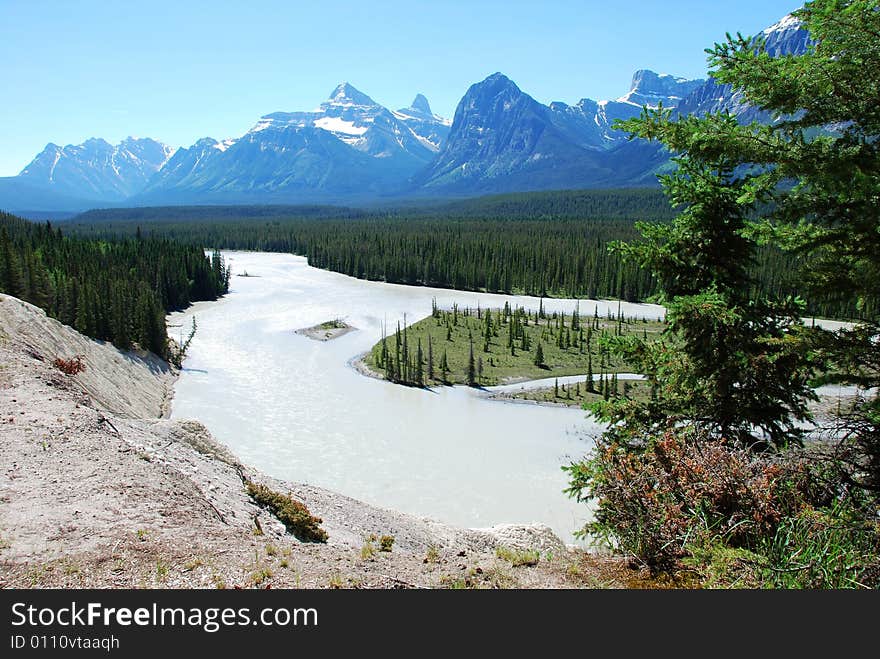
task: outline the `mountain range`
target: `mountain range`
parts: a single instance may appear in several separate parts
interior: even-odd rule
[[[255,203],[347,203],[423,197],[452,197],[485,193],[574,188],[656,186],[656,173],[668,166],[668,155],[657,145],[630,139],[613,128],[614,121],[639,115],[643,106],[654,107],[661,103],[683,115],[727,110],[743,121],[775,119],[744,102],[740,92],[711,80],[690,80],[645,69],[634,73],[628,93],[613,101],[596,101],[585,97],[574,105],[538,102],[499,72],[471,86],[459,103],[451,121],[434,114],[427,99],[419,93],[409,107],[391,111],[348,83],[341,83],[314,112],[276,112],[263,116],[240,138],[219,141],[206,136],[187,148],[174,149],[153,139],[128,138],[114,146],[100,138],[62,147],[50,143],[15,177],[0,178],[0,208],[16,211],[62,211],[104,206]],[[808,35],[790,15],[763,32],[767,49],[773,55],[801,52],[808,46]]]

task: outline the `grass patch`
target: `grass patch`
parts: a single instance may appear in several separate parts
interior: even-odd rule
[[[573,383],[567,385],[563,384],[547,388],[524,390],[507,395],[500,395],[496,398],[510,398],[520,400],[531,400],[542,403],[554,403],[583,408],[589,408],[592,404],[605,399],[604,388],[608,389],[608,398],[622,398],[643,401],[647,401],[650,397],[650,387],[643,381],[620,380],[616,382],[612,379],[606,379],[605,383],[599,382],[594,382],[593,392],[590,390],[586,381]]]
[[[367,538],[361,548],[360,555],[362,560],[370,560],[374,557],[376,553],[376,549],[371,539]]]
[[[323,322],[316,326],[317,328],[325,330],[336,329],[344,329],[350,326],[342,320],[338,318],[332,320]]]
[[[440,585],[445,588],[453,590],[472,589],[476,587],[476,584],[471,580],[469,578],[463,577],[456,578],[449,575],[443,575],[440,579]]]
[[[345,581],[341,574],[337,572],[335,572],[330,575],[328,583],[328,587],[332,589],[341,589],[345,587]]]
[[[766,539],[759,552],[767,559],[766,567],[761,571],[765,587],[793,589],[845,588],[874,589],[880,585],[880,524],[876,521],[866,521],[840,505],[829,509],[806,509],[798,515],[784,519],[771,539]]]
[[[540,553],[536,550],[521,550],[504,547],[498,547],[496,550],[497,557],[510,563],[514,567],[527,566],[531,567],[537,565],[540,559]]]
[[[194,558],[184,564],[183,569],[184,572],[190,572],[203,565],[203,561],[199,558]]]
[[[320,526],[322,519],[312,515],[304,504],[293,499],[289,496],[274,491],[264,485],[247,481],[246,485],[249,496],[259,505],[267,509],[284,524],[286,529],[298,539],[304,542],[327,542],[328,534]]]
[[[427,564],[434,564],[439,563],[440,559],[439,549],[434,545],[430,545],[427,550],[426,555],[423,562]]]
[[[261,566],[254,571],[251,576],[251,581],[254,586],[259,586],[267,581],[272,578],[273,574],[271,570],[267,567]]]

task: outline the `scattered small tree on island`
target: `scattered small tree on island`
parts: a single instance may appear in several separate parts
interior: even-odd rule
[[[433,381],[435,379],[434,366],[434,361],[432,339],[429,333],[428,338],[427,377],[429,381]]]
[[[472,387],[477,385],[476,375],[475,358],[474,359],[473,341],[471,337],[470,344],[466,375],[466,381],[467,385]]]

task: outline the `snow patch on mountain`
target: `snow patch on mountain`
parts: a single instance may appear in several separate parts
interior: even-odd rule
[[[365,126],[357,126],[354,122],[348,121],[338,117],[332,117],[326,116],[318,119],[313,122],[313,126],[335,133],[341,133],[347,135],[362,135],[369,129]]]
[[[237,141],[236,139],[229,138],[224,140],[220,141],[213,145],[213,148],[217,149],[218,151],[222,152],[226,151],[229,147],[233,146]]]

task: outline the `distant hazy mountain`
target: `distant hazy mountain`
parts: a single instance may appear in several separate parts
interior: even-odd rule
[[[115,146],[97,138],[62,148],[50,143],[18,176],[0,179],[0,208],[38,210],[80,209],[101,204],[155,205],[194,203],[346,203],[409,196],[459,196],[473,193],[572,188],[656,185],[656,173],[670,166],[668,156],[659,145],[629,140],[612,126],[616,120],[638,116],[643,106],[655,107],[661,103],[683,115],[727,111],[744,121],[774,121],[772,117],[744,103],[741,93],[711,80],[690,80],[645,69],[635,72],[628,92],[614,101],[595,101],[585,97],[573,106],[558,101],[544,106],[499,72],[470,87],[460,102],[452,122],[434,114],[425,96],[418,94],[410,107],[392,112],[346,82],[338,85],[324,103],[311,112],[277,112],[263,116],[243,137],[221,141],[206,137],[176,152],[155,140],[130,138]],[[771,55],[803,52],[809,43],[807,34],[790,15],[762,33]]]
[[[17,212],[31,216],[29,212],[36,211],[35,217],[42,217],[44,213],[65,213],[82,211],[93,208],[107,206],[109,202],[99,199],[78,197],[56,192],[45,186],[35,185],[17,176],[12,177],[0,177],[0,210]]]
[[[99,138],[92,138],[79,145],[69,145],[62,147],[51,143],[24,168],[17,178],[35,188],[47,190],[59,196],[108,201],[121,201],[142,190],[146,183],[166,162],[173,152],[172,148],[149,138],[141,139],[130,137],[114,146]]]

